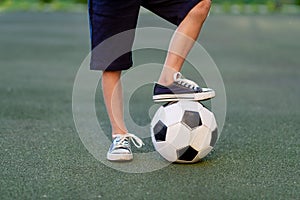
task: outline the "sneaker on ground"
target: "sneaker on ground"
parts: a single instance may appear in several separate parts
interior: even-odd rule
[[[107,154],[107,159],[111,161],[129,161],[133,159],[133,155],[131,149],[130,141],[132,141],[134,145],[138,148],[141,148],[144,144],[142,140],[133,134],[129,133],[125,134],[119,134],[115,135],[115,137],[111,145]]]
[[[215,97],[215,91],[209,88],[203,88],[199,87],[196,83],[183,77],[180,72],[178,72],[174,74],[174,81],[171,85],[167,86],[164,86],[157,83],[156,82],[154,86],[153,97],[154,102],[166,102],[184,100],[192,100],[197,101],[206,100]]]

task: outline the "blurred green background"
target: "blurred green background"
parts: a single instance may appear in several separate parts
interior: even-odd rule
[[[72,91],[75,77],[80,64],[89,52],[89,27],[85,0],[0,0],[0,200],[23,199],[157,199],[271,199],[300,199],[300,164],[299,160],[300,148],[300,89],[300,56],[300,22],[299,1],[229,1],[213,0],[212,13],[209,17],[201,34],[201,44],[207,50],[218,66],[226,87],[227,105],[226,122],[219,141],[213,152],[201,162],[193,165],[172,165],[157,171],[141,174],[124,173],[109,167],[95,159],[86,149],[78,135],[73,121],[72,108]],[[144,87],[135,94],[142,99],[132,98],[132,115],[140,125],[149,123],[150,118],[144,116],[152,105],[151,90]],[[143,49],[134,53],[134,62],[136,66],[147,63],[162,63],[165,55],[158,51]],[[159,27],[175,29],[175,27],[156,16],[143,12],[139,17],[138,27]],[[103,102],[102,95],[97,107],[101,125],[109,135],[110,129]],[[146,146],[141,150],[134,149],[135,154],[154,151],[150,138],[144,138]],[[183,72],[188,77],[192,77],[192,70],[185,68]],[[145,44],[150,44],[154,41],[145,39]],[[153,165],[157,160],[148,160]]]
[[[245,13],[263,13],[263,14],[276,12],[289,13],[299,13],[300,9],[300,0],[229,0],[214,0],[213,2],[216,8],[212,8],[212,12],[223,13],[232,13],[236,14]],[[88,0],[0,0],[0,12],[3,11],[28,10],[35,11],[45,10],[48,11],[56,10],[71,11],[76,11],[81,10],[85,8]]]

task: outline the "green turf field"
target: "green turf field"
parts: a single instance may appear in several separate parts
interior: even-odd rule
[[[40,13],[19,13],[0,14],[0,163],[0,199],[180,199],[300,199],[300,167],[299,163],[300,139],[300,88],[300,16],[289,16],[277,15],[255,16],[210,15],[202,33],[201,43],[210,54],[218,66],[224,80],[228,101],[226,122],[223,131],[214,151],[202,162],[191,165],[172,164],[160,170],[140,174],[124,173],[108,167],[97,160],[88,152],[80,140],[75,128],[72,115],[72,88],[76,73],[79,67],[89,50],[88,22],[86,14]],[[140,19],[139,26],[153,26],[174,27],[152,16],[145,13]],[[131,108],[144,123],[143,104],[137,104],[136,108]],[[136,63],[141,63],[148,57],[139,56],[136,52]],[[146,139],[147,145],[143,151],[153,151],[150,141]],[[161,54],[152,54],[158,60],[162,59]],[[103,114],[102,106],[98,111]],[[147,94],[151,95],[151,86]]]

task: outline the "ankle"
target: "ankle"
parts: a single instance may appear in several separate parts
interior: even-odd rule
[[[170,85],[175,81],[173,79],[159,79],[157,83],[164,86],[168,86]]]
[[[171,67],[169,67],[165,65],[162,71],[159,79],[157,83],[161,85],[166,86],[171,85],[174,81],[174,74],[178,72],[177,70]]]
[[[120,129],[112,131],[111,135],[113,139],[118,135],[125,135],[129,132],[127,130],[123,129]]]

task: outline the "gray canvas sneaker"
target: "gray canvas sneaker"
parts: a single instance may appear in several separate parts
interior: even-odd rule
[[[142,140],[133,134],[129,133],[125,134],[119,134],[115,135],[115,137],[107,153],[107,159],[111,161],[129,161],[133,159],[133,156],[131,148],[130,141],[132,141],[134,145],[138,148],[141,148],[144,144]]]

